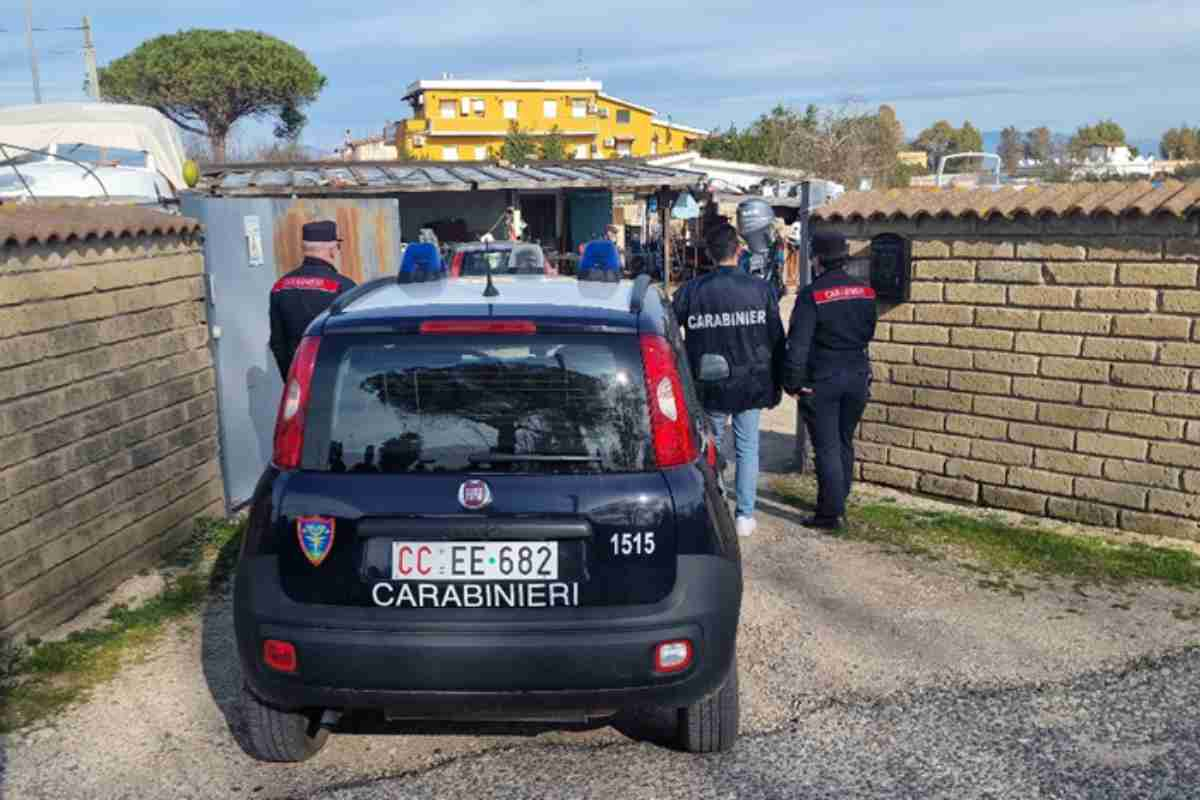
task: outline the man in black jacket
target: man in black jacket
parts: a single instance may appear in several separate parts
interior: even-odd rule
[[[731,374],[726,380],[698,384],[701,400],[720,445],[728,418],[732,416],[736,458],[736,522],[739,535],[749,537],[757,526],[753,517],[757,490],[760,410],[778,405],[782,395],[778,380],[786,341],[774,294],[769,284],[737,269],[738,234],[730,224],[723,224],[712,231],[707,238],[709,253],[718,268],[686,283],[675,296],[673,304],[674,315],[686,332],[685,344],[692,373],[697,376],[703,354],[721,354],[729,364]]]
[[[818,485],[817,513],[804,522],[810,527],[833,528],[840,526],[851,487],[854,461],[853,436],[867,404],[871,371],[867,348],[874,335],[877,319],[875,293],[870,287],[848,275],[844,268],[849,254],[846,239],[838,233],[814,233],[810,258],[816,279],[799,293],[791,319],[783,380],[787,393],[798,395],[800,409],[814,447]]]
[[[336,265],[340,259],[340,242],[335,221],[320,221],[303,224],[302,231],[304,261],[300,266],[277,281],[271,290],[269,310],[271,332],[270,346],[285,384],[291,362],[308,325],[329,307],[338,295],[356,286],[355,282],[337,272]]]

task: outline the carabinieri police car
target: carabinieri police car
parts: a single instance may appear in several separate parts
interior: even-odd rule
[[[677,709],[677,744],[692,753],[728,750],[738,735],[738,690],[735,643],[743,587],[738,539],[715,472],[716,458],[671,306],[646,276],[620,282],[612,242],[594,242],[585,251],[577,278],[535,276],[449,279],[433,245],[409,245],[398,275],[364,284],[342,296],[309,327],[292,364],[279,409],[272,459],[254,494],[236,577],[235,620],[243,676],[244,746],[261,761],[301,761],[317,753],[345,714],[368,709],[393,719],[529,721],[597,724],[642,707]]]

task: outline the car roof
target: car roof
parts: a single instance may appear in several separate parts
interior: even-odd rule
[[[552,318],[566,322],[591,323],[628,328],[639,328],[639,317],[661,320],[663,310],[659,293],[653,289],[645,293],[640,314],[631,311],[631,300],[635,285],[633,281],[608,282],[579,280],[575,278],[537,275],[493,275],[492,282],[499,294],[492,297],[483,296],[488,283],[486,277],[462,277],[456,279],[404,284],[389,281],[349,303],[335,315],[329,317],[325,326],[335,329],[348,329],[389,321],[461,316],[468,317],[526,318],[539,319]]]

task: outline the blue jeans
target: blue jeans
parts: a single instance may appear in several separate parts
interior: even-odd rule
[[[752,409],[732,414],[736,465],[736,516],[741,517],[752,517],[755,508],[759,467],[759,439],[760,409]],[[730,414],[723,412],[706,412],[713,427],[718,448],[722,445],[727,420]]]

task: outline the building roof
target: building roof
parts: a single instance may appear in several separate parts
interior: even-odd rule
[[[601,91],[602,82],[589,80],[577,81],[540,81],[494,80],[445,79],[443,80],[418,80],[409,85],[406,90],[406,96],[420,91],[441,89],[476,91],[530,90],[559,91]]]
[[[635,109],[653,115],[657,113],[654,109],[620,98],[598,91],[598,97],[613,103]]]
[[[416,162],[386,161],[223,164],[206,165],[197,190],[216,196],[315,196],[338,195],[390,195],[413,192],[580,188],[635,190],[654,190],[664,187],[680,189],[696,184],[703,177],[695,172],[657,167],[632,158],[614,161],[533,162],[528,164],[505,166],[493,163]]]
[[[17,247],[83,240],[118,238],[153,235],[192,234],[202,229],[200,223],[190,218],[132,206],[111,206],[4,204],[0,209],[0,246]]]
[[[695,151],[684,151],[684,152],[651,158],[648,163],[656,166],[686,168],[690,170],[707,173],[711,171],[727,170],[742,173],[759,179],[768,178],[781,178],[793,180],[802,180],[812,177],[803,171],[749,163],[707,158]]]
[[[420,134],[430,138],[503,138],[508,135],[509,131],[498,131],[454,130],[434,130]],[[594,137],[598,135],[596,131],[570,130],[559,129],[556,134],[566,137]],[[521,130],[524,134],[537,137],[543,137],[552,135],[556,132],[549,130]]]
[[[914,219],[920,217],[963,218],[972,217],[983,219],[996,216],[1010,219],[1017,216],[1120,215],[1147,216],[1162,214],[1184,216],[1200,210],[1200,183],[1138,181],[1133,183],[1115,182],[1079,183],[1018,187],[967,189],[907,189],[865,192],[849,192],[814,212],[815,218],[832,222],[843,221]]]
[[[685,132],[706,136],[710,135],[710,131],[681,124],[655,117],[651,121],[653,125],[658,125],[675,129]]]

